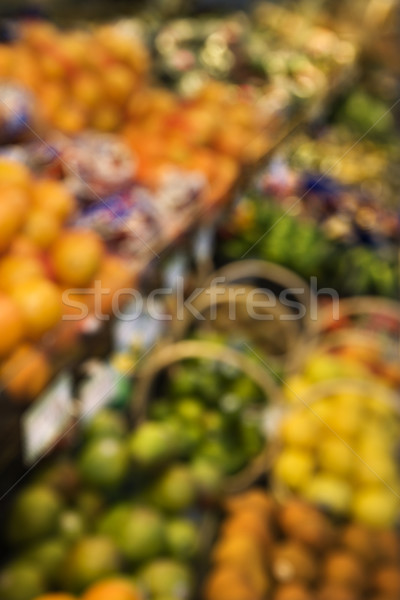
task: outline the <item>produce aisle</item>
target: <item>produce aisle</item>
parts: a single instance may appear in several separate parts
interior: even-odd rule
[[[400,446],[399,160],[400,92],[398,64],[400,10],[395,0],[344,1],[186,2],[53,2],[40,1],[28,7],[24,1],[0,8],[0,201],[0,517],[1,529],[0,600],[397,600],[400,596]]]

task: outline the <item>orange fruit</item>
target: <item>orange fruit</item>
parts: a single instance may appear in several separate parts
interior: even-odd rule
[[[91,114],[91,123],[94,128],[100,131],[106,132],[115,131],[120,124],[120,111],[114,104],[110,103],[102,103],[95,108]]]
[[[72,93],[76,101],[77,101],[87,108],[93,108],[100,102],[103,94],[102,85],[100,78],[94,74],[82,72],[78,74],[72,83]]]
[[[35,398],[43,389],[50,379],[51,373],[50,366],[46,357],[40,350],[29,344],[21,344],[0,366],[0,381],[2,385],[13,399],[20,401],[29,401]]]
[[[0,294],[0,357],[7,355],[17,344],[22,339],[23,333],[23,323],[22,316],[18,307],[12,299],[4,294]]]
[[[0,158],[0,187],[8,187],[13,186],[24,189],[27,191],[31,183],[31,176],[28,168],[24,165],[18,162],[4,158]]]
[[[33,202],[38,208],[53,215],[62,222],[66,220],[74,211],[76,207],[76,202],[74,197],[60,181],[49,179],[44,179],[37,181],[33,189]]]
[[[51,250],[52,263],[55,274],[58,280],[63,283],[73,286],[87,286],[93,278],[100,267],[104,251],[102,239],[96,234],[89,230],[71,230],[63,233],[58,239]]]
[[[11,194],[8,193],[3,196],[0,190],[0,253],[5,251],[10,245],[14,237],[22,227],[24,220],[24,210],[22,205],[16,204],[9,202]]]
[[[46,249],[55,242],[60,232],[60,224],[58,218],[53,214],[43,209],[34,209],[29,213],[23,228],[23,234],[37,246],[42,249]]]
[[[0,260],[0,289],[9,292],[18,284],[33,278],[44,277],[45,274],[43,264],[38,258],[31,255],[21,255],[9,253],[4,258]]]
[[[52,115],[52,123],[63,132],[67,134],[74,134],[83,130],[86,125],[86,116],[81,106],[76,103],[71,103],[59,106]]]
[[[50,593],[42,595],[38,597],[34,598],[34,600],[77,600],[76,597],[69,594],[65,594],[65,593],[60,592],[58,593]]]
[[[82,600],[142,600],[142,597],[131,582],[123,578],[116,577],[101,581],[91,586],[82,596]]]
[[[9,249],[10,254],[22,257],[34,257],[39,258],[40,252],[38,248],[34,243],[21,233],[14,238]]]
[[[114,256],[105,256],[102,265],[96,276],[96,280],[101,282],[101,290],[109,290],[109,293],[103,293],[96,298],[96,307],[100,307],[103,315],[111,315],[113,307],[121,309],[124,303],[132,299],[132,295],[128,294],[122,294],[116,295],[120,290],[127,289],[129,290],[132,286],[134,277],[127,263],[118,257]]]
[[[62,315],[61,293],[58,287],[50,281],[43,278],[34,278],[20,283],[15,286],[12,291],[12,297],[15,301],[20,309],[23,317],[25,329],[28,336],[34,339],[39,338],[58,323]]]

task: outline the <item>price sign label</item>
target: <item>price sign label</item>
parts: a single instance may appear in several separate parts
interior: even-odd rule
[[[102,408],[113,400],[117,392],[117,386],[120,376],[114,368],[108,363],[97,361],[91,361],[87,366],[89,377],[81,386],[79,392],[79,398],[81,405],[80,416],[82,421],[88,421]]]
[[[26,464],[31,464],[47,451],[57,440],[66,429],[72,418],[74,407],[72,396],[72,380],[70,375],[66,374],[62,374],[55,381],[23,416],[21,426],[22,426],[23,456]]]

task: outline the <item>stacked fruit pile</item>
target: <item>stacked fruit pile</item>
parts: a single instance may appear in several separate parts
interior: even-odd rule
[[[62,32],[49,23],[28,22],[18,27],[17,38],[10,44],[0,44],[0,77],[5,81],[13,81],[27,88],[38,100],[40,115],[46,123],[63,132],[73,134],[92,127],[102,131],[113,131],[119,128],[129,115],[129,102],[133,94],[138,93],[145,83],[149,68],[149,59],[145,47],[135,36],[122,27],[104,25],[91,31],[77,30]]]
[[[400,540],[397,534],[388,530],[377,531],[361,525],[347,524],[338,524],[314,507],[297,499],[280,504],[264,491],[255,489],[226,501],[227,516],[223,522],[221,532],[212,554],[212,568],[205,585],[204,596],[207,600],[253,600],[267,598],[274,600],[320,600],[397,599],[400,592],[400,576],[398,568],[400,557]]]
[[[194,360],[173,369],[166,398],[153,401],[149,408],[150,419],[130,430],[128,420],[120,411],[104,409],[89,419],[82,429],[83,444],[67,457],[55,458],[34,477],[32,482],[18,493],[9,516],[6,541],[15,557],[0,573],[0,592],[3,600],[29,600],[48,589],[60,589],[78,594],[103,578],[123,572],[134,580],[147,598],[179,597],[185,599],[191,595],[195,579],[191,561],[199,561],[202,542],[202,525],[208,509],[219,498],[228,476],[237,474],[261,454],[265,444],[260,415],[265,405],[265,396],[255,384],[232,367],[222,367],[212,361]]]
[[[77,310],[76,300],[81,299],[78,310],[86,307],[85,317],[89,309],[88,304],[94,299],[76,289],[90,287],[95,278],[107,283],[114,282],[114,291],[128,280],[128,271],[120,259],[107,256],[101,239],[90,230],[73,230],[66,227],[75,209],[75,200],[60,181],[46,179],[35,179],[25,167],[18,163],[4,160],[0,162],[0,219],[1,239],[0,274],[1,308],[0,315],[2,335],[0,346],[1,365],[0,374],[2,385],[12,396],[25,401],[34,398],[46,384],[51,374],[47,356],[35,345],[41,342],[44,336],[60,324],[62,317]]]

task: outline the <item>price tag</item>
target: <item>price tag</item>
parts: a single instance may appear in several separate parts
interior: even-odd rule
[[[164,272],[164,281],[165,287],[170,289],[175,292],[179,287],[183,288],[183,281],[189,269],[189,257],[182,252],[178,252],[170,259],[165,267]]]
[[[31,464],[47,451],[57,440],[64,431],[71,420],[74,408],[72,396],[72,380],[70,375],[66,374],[62,374],[58,378],[23,416],[21,425],[22,427],[23,453],[25,464]]]
[[[88,421],[102,408],[111,402],[117,393],[117,386],[120,376],[114,368],[108,363],[97,361],[91,361],[87,363],[87,370],[89,374],[89,378],[81,386],[79,392],[79,399],[81,404],[80,417],[83,421]]]
[[[201,264],[208,261],[212,259],[214,250],[215,240],[215,236],[216,230],[215,225],[207,225],[200,228],[197,232],[194,240],[193,249],[194,258],[198,264]]]
[[[154,298],[147,307],[143,305],[140,314],[136,314],[136,305],[131,312],[127,307],[124,308],[123,319],[117,319],[114,324],[113,331],[113,346],[119,352],[126,352],[132,349],[146,351],[163,335],[167,321],[165,309],[162,302]]]

